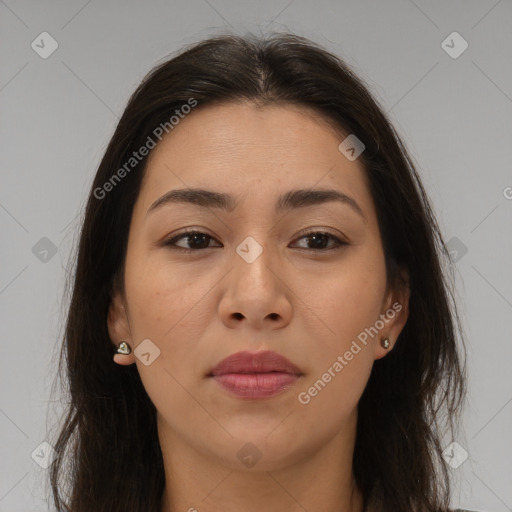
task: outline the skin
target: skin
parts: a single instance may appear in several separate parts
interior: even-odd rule
[[[107,323],[113,345],[125,340],[133,350],[148,337],[161,353],[148,367],[135,354],[113,356],[116,364],[136,364],[144,386],[158,413],[158,427],[167,478],[162,511],[273,511],[362,512],[363,500],[352,474],[352,459],[356,432],[357,404],[368,380],[374,361],[390,353],[408,317],[408,289],[393,290],[387,287],[383,249],[375,211],[361,162],[348,160],[337,148],[345,135],[307,108],[292,106],[257,107],[249,103],[231,103],[195,109],[153,149],[131,221],[125,270],[125,292],[113,295]],[[284,355],[304,373],[293,387],[276,396],[262,400],[243,400],[227,393],[206,374],[227,355],[243,350],[272,350]],[[360,334],[397,302],[403,307],[362,349],[307,405],[298,402],[298,394],[309,389],[348,350]],[[275,215],[274,206],[278,196],[294,188],[332,188],[355,199],[365,218],[345,204],[332,201]],[[237,203],[232,212],[189,204],[167,204],[146,215],[150,205],[170,189],[197,187],[235,195]],[[161,243],[192,228],[211,236],[202,244],[186,237],[174,242],[183,248],[208,247],[187,255]],[[326,231],[349,244],[334,250],[318,249],[304,234],[309,231]],[[235,250],[247,236],[252,236],[264,250],[254,262],[248,264]],[[244,465],[236,454],[248,441],[256,447],[262,458],[251,468]],[[386,351],[379,342],[387,336],[392,344]],[[325,239],[326,248],[333,247],[333,239]]]

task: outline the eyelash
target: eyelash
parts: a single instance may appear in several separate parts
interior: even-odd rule
[[[163,242],[163,245],[177,251],[190,254],[191,253],[211,249],[214,247],[208,247],[200,249],[189,249],[181,247],[175,245],[176,242],[183,238],[187,238],[196,235],[205,235],[209,240],[213,240],[214,238],[203,232],[195,230],[184,232],[170,239]],[[349,245],[349,244],[328,232],[322,231],[314,231],[314,230],[303,234],[298,240],[305,238],[310,238],[314,235],[320,235],[328,237],[335,242],[335,246],[330,248],[315,249],[313,248],[307,248],[304,250],[312,250],[318,252],[325,252],[339,249],[343,246]]]

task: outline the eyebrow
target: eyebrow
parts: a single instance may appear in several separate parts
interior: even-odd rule
[[[366,220],[366,218],[361,208],[353,198],[343,193],[333,189],[297,189],[286,192],[278,198],[275,208],[275,213],[279,213],[305,207],[336,201],[348,206]],[[187,203],[196,205],[207,208],[218,208],[226,211],[231,212],[235,209],[237,202],[233,196],[225,193],[218,192],[197,188],[189,188],[171,190],[156,200],[149,208],[146,215],[165,205],[179,203]]]

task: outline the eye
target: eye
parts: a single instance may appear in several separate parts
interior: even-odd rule
[[[173,249],[189,253],[196,251],[207,249],[213,247],[209,245],[209,241],[214,240],[212,237],[205,233],[198,231],[187,231],[168,240],[164,242],[164,246],[169,246]],[[189,247],[185,247],[179,246],[176,242],[186,238],[187,239],[186,244],[189,244]]]
[[[305,247],[305,249],[310,249],[322,251],[326,251],[336,249],[344,245],[348,245],[347,243],[335,236],[330,233],[321,231],[311,231],[302,236],[298,240],[306,239],[312,242],[313,247]],[[334,242],[330,247],[326,247],[326,244],[330,241]]]

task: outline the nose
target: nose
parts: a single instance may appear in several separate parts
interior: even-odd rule
[[[234,254],[232,258],[232,271],[228,273],[224,282],[225,289],[219,304],[219,314],[222,321],[229,329],[248,329],[256,331],[281,329],[290,323],[292,315],[292,305],[290,299],[292,292],[287,282],[291,278],[285,274],[284,266],[280,264],[279,259],[273,256],[268,248],[264,247],[261,253],[254,261],[244,259],[242,252]]]

